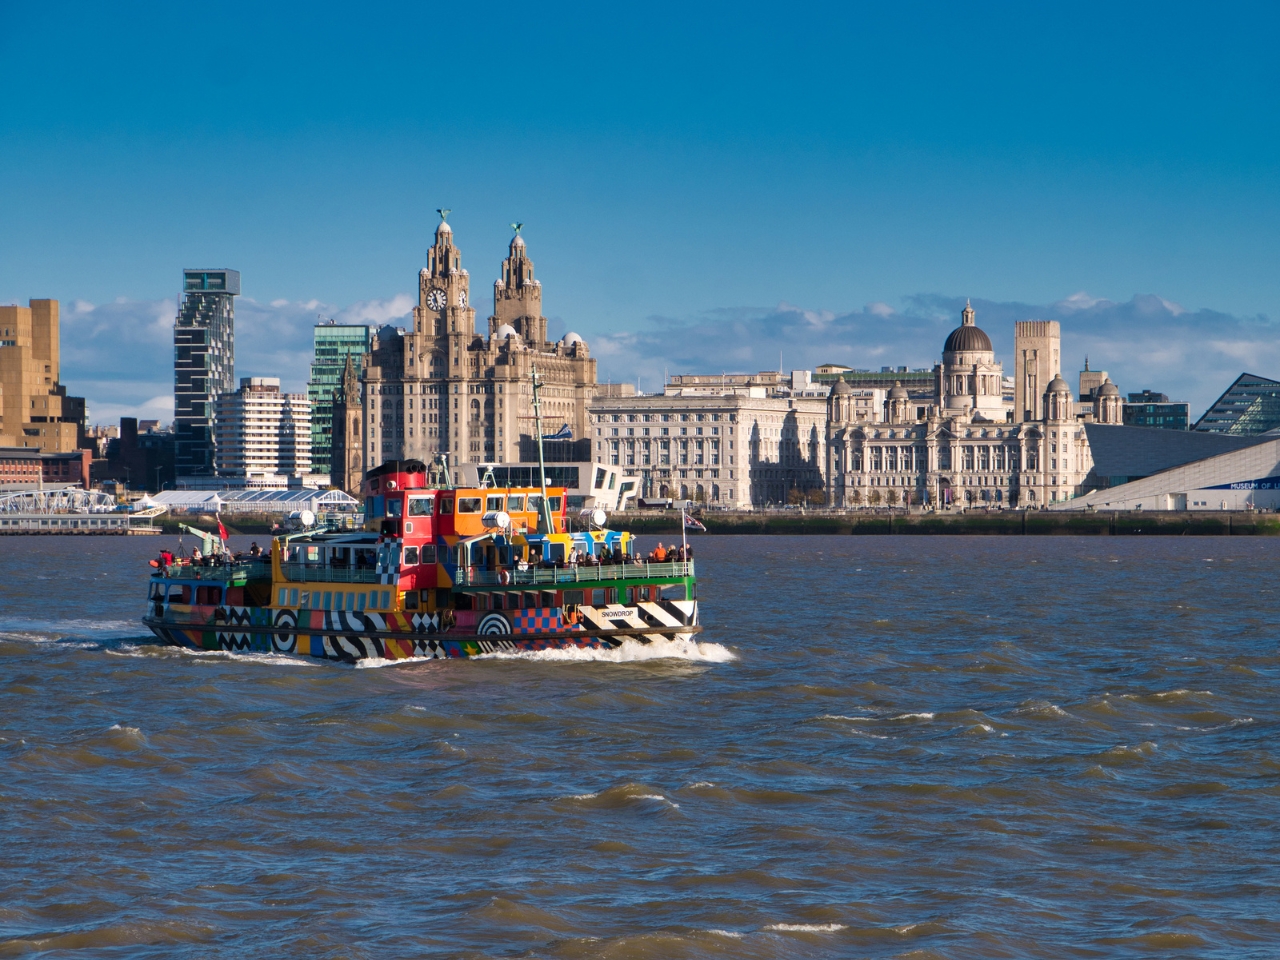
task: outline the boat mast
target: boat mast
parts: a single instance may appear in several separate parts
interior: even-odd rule
[[[539,532],[550,534],[556,532],[550,510],[547,487],[540,409],[541,405],[540,396],[540,382],[537,372],[536,365],[532,365],[532,385],[533,397],[532,404],[534,413],[539,465],[539,471],[542,501],[539,519],[540,528]]]

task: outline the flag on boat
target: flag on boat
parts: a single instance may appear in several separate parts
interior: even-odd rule
[[[573,440],[572,430],[566,422],[557,432],[551,435],[543,435],[542,438],[545,441]]]
[[[693,516],[685,515],[684,520],[684,525],[686,529],[688,529],[702,532],[706,532],[706,528],[703,523]]]
[[[219,516],[218,519],[218,529],[219,537],[225,547],[228,539],[228,533]]]

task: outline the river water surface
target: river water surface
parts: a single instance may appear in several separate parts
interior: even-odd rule
[[[696,542],[704,634],[697,646],[628,647],[611,655],[418,663],[362,669],[266,656],[186,653],[154,644],[137,626],[156,538],[0,538],[0,956],[369,958],[1278,957],[1280,906],[1277,541],[1264,539],[862,537],[700,537]]]

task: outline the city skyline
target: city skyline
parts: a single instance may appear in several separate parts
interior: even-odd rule
[[[1094,369],[1106,370],[1125,393],[1150,389],[1190,403],[1193,419],[1199,416],[1241,372],[1280,376],[1280,346],[1263,319],[1233,317],[1209,310],[1191,312],[1158,297],[1139,296],[1120,304],[1080,296],[1049,304],[997,303],[981,297],[920,295],[904,298],[898,310],[880,302],[842,315],[786,305],[720,311],[682,323],[655,318],[641,329],[589,337],[603,382],[636,382],[646,392],[660,390],[665,374],[739,372],[784,368],[811,369],[824,362],[876,369],[882,366],[931,367],[939,358],[936,348],[969,298],[994,342],[997,356],[1012,359],[1014,321],[1051,318],[1062,322],[1064,376],[1072,380],[1087,358]],[[171,327],[179,301],[166,299],[145,303],[63,304],[65,383],[87,397],[92,422],[107,423],[126,415],[165,420],[172,419]],[[316,301],[263,303],[246,294],[238,298],[237,373],[279,377],[286,390],[306,393],[315,323],[332,318],[340,322],[412,326],[413,297],[407,292],[341,307]],[[549,333],[556,339],[572,328],[553,310],[548,313]],[[473,274],[487,283],[491,279],[470,254]],[[493,308],[485,295],[476,306],[486,314]],[[140,371],[155,372],[151,378],[121,376]]]

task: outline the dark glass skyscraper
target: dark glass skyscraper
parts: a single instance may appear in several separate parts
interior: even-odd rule
[[[176,447],[175,467],[178,478],[214,476],[214,402],[220,394],[235,392],[234,361],[234,297],[240,293],[240,272],[228,269],[185,269],[184,274],[184,298],[174,328],[175,419]]]

